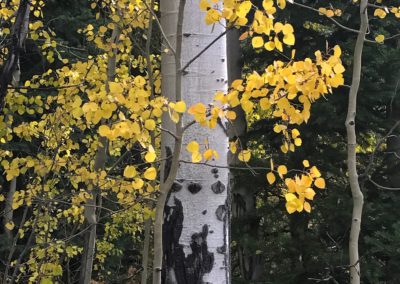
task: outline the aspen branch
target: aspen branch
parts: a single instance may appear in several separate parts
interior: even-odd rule
[[[196,55],[186,63],[184,67],[180,70],[181,73],[185,73],[186,69],[195,61],[204,53],[211,47],[219,40],[229,32],[231,28],[227,28],[227,29],[211,42]]]
[[[345,26],[333,18],[329,17],[325,17],[327,18],[339,27],[347,31],[354,33],[359,33],[359,31],[346,26]],[[309,6],[292,1],[288,1],[290,4],[304,8],[318,13],[321,14],[319,10]]]

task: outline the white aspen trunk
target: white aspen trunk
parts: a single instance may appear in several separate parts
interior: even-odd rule
[[[195,124],[187,129],[182,138],[182,151],[173,155],[179,155],[181,159],[190,161],[191,157],[185,148],[189,142],[195,140],[200,144],[202,152],[206,149],[206,139],[210,148],[217,150],[220,156],[219,160],[209,162],[210,165],[218,165],[226,168],[217,168],[210,166],[180,163],[176,179],[165,205],[163,231],[163,283],[193,284],[200,283],[229,283],[228,202],[227,197],[228,177],[227,158],[228,140],[224,123],[213,129],[208,129]],[[169,53],[162,56],[162,87],[163,95],[173,101],[181,99],[185,101],[188,106],[201,102],[207,105],[212,102],[215,92],[219,90],[226,91],[227,87],[227,69],[226,46],[225,38],[222,37],[183,72],[177,72],[175,57]],[[204,20],[204,14],[200,12],[197,0],[187,0],[183,15],[183,27],[182,48],[177,47],[177,55],[181,54],[179,65],[183,66],[194,57],[225,30],[221,25],[207,26]],[[161,4],[162,26],[169,41],[175,47],[180,38],[177,34],[179,0],[162,0]],[[162,138],[162,148],[166,157],[176,148],[174,144],[176,140],[170,135],[164,132]],[[175,125],[166,117],[163,121],[163,127],[175,133]],[[182,120],[185,125],[194,118],[185,115]],[[168,164],[162,174],[162,179],[168,175]]]
[[[362,55],[365,37],[368,27],[368,17],[367,10],[368,0],[362,0],[360,3],[360,26],[354,52],[353,67],[352,82],[349,94],[349,98],[348,111],[346,121],[347,141],[348,155],[347,160],[349,180],[353,201],[353,207],[349,245],[350,275],[350,284],[359,284],[361,277],[359,258],[359,248],[358,243],[361,227],[361,223],[363,207],[363,194],[360,188],[360,184],[358,179],[356,153],[356,137],[355,124],[357,101],[357,96],[361,79],[362,59]]]

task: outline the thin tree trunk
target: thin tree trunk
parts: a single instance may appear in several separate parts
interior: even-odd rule
[[[90,228],[85,237],[85,241],[84,250],[82,258],[82,266],[80,276],[80,283],[85,284],[90,283],[92,276],[93,263],[95,256],[95,246],[97,234],[96,232],[97,226],[97,217],[96,213],[97,199],[101,198],[98,191],[98,187],[90,192],[92,196],[87,202],[85,206],[85,219]],[[105,167],[107,156],[107,148],[108,142],[106,137],[99,137],[99,144],[96,155],[94,165],[94,171],[97,172]],[[113,48],[112,53],[108,60],[107,73],[106,91],[109,92],[109,82],[114,82],[116,70],[116,58],[117,50]],[[117,25],[114,25],[115,27],[112,34],[110,44],[117,43],[120,35],[120,31]]]
[[[13,77],[14,73],[18,66],[18,61],[20,56],[20,52],[24,44],[28,31],[29,22],[30,6],[30,1],[26,0],[21,0],[17,11],[15,20],[11,30],[11,43],[9,47],[8,52],[7,58],[0,72],[0,112],[3,108],[5,103],[5,98],[7,94],[8,85],[12,82]]]
[[[366,32],[368,27],[367,0],[361,0],[360,5],[360,17],[361,19],[359,32],[356,43],[354,52],[353,69],[352,82],[349,94],[349,98],[348,111],[346,121],[348,155],[347,160],[349,180],[351,190],[353,199],[353,208],[349,245],[350,273],[350,284],[360,284],[360,276],[359,249],[358,242],[360,233],[363,205],[363,194],[360,188],[358,177],[356,161],[356,136],[355,125],[357,98],[361,78],[362,58],[362,54]]]
[[[6,224],[12,221],[13,221],[13,208],[12,210],[13,199],[16,189],[17,179],[15,176],[11,181],[10,183],[9,190],[7,193],[6,201],[4,211],[4,217],[3,221],[4,225],[4,229],[8,239],[12,241],[13,236],[12,231],[7,228]]]
[[[1,71],[0,78],[0,111],[4,103],[4,99],[7,93],[8,84],[10,83],[15,87],[19,87],[21,74],[20,67],[20,51],[24,44],[28,30],[29,24],[30,5],[28,1],[21,1],[19,5],[15,22],[12,31],[12,43],[7,60]],[[4,211],[4,225],[14,220],[13,219],[13,211],[12,206],[14,194],[16,190],[17,181],[17,177],[15,177],[11,180],[7,196]],[[9,240],[13,239],[12,231],[5,226],[4,229]]]
[[[145,220],[145,225],[144,236],[145,234],[144,245],[142,255],[142,266],[143,270],[141,276],[141,284],[146,284],[147,282],[148,274],[148,270],[149,250],[150,239],[151,227],[151,222],[152,222],[151,218],[149,218]]]
[[[14,194],[15,194],[17,182],[17,177],[14,177],[11,181],[9,186],[9,190],[7,193],[6,201],[4,209],[4,217],[3,221],[4,227],[5,232],[9,240],[12,241],[13,236],[12,231],[7,228],[6,224],[12,221],[13,221],[13,214],[14,212],[12,207]],[[14,87],[18,87],[20,83],[20,78],[19,57],[17,60],[17,66],[16,70],[14,70],[12,78],[12,84]],[[12,126],[7,120],[8,127],[11,128]]]

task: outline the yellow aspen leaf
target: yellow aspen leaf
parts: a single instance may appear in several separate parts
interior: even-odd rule
[[[194,163],[198,163],[202,161],[202,157],[201,153],[196,151],[197,152],[193,152],[192,155],[192,162]]]
[[[156,154],[153,152],[147,152],[145,156],[145,158],[146,162],[150,163],[154,162],[156,158]]]
[[[105,33],[107,31],[107,27],[103,26],[101,26],[100,25],[99,30],[101,33]]]
[[[309,167],[310,165],[308,160],[303,160],[303,166],[305,167]]]
[[[199,144],[195,141],[191,141],[187,146],[186,148],[188,152],[192,153],[200,151],[199,150]]]
[[[123,192],[119,192],[117,195],[117,198],[121,200],[122,198],[123,200],[124,196]]]
[[[249,161],[251,157],[251,153],[250,150],[242,150],[238,155],[238,159],[243,162],[247,162]]]
[[[152,119],[147,119],[145,122],[145,128],[151,131],[155,130],[156,124],[154,120]]]
[[[142,188],[144,184],[144,181],[140,178],[135,178],[133,182],[132,183],[132,187],[137,190]]]
[[[264,44],[264,48],[269,51],[271,51],[275,49],[275,43],[272,41],[270,41]]]
[[[201,103],[197,103],[197,104],[190,107],[188,111],[188,113],[193,115],[204,114],[206,113],[206,109],[205,105]]]
[[[313,178],[316,178],[321,177],[321,174],[317,167],[313,166],[310,170],[310,173]]]
[[[302,139],[301,138],[297,138],[294,140],[294,144],[298,147],[302,145]]]
[[[102,125],[100,126],[98,131],[99,131],[100,136],[106,137],[110,135],[111,133],[111,132],[110,128],[106,125]]]
[[[180,101],[176,103],[174,109],[176,112],[180,113],[184,113],[186,110],[186,105],[184,101]]]
[[[306,199],[313,200],[314,197],[316,193],[315,192],[312,188],[306,188],[304,192],[304,196]]]
[[[321,177],[317,178],[314,182],[314,184],[317,188],[324,189],[326,187],[325,180],[322,178]]]
[[[299,130],[297,129],[293,129],[291,135],[292,133],[292,138],[294,139],[298,137],[300,134]]]
[[[201,0],[199,4],[200,10],[202,11],[206,11],[211,8],[211,7],[207,0]]]
[[[290,24],[285,24],[282,29],[282,32],[284,35],[289,34],[293,34],[294,30],[292,25]]]
[[[211,159],[213,155],[213,150],[211,149],[206,150],[203,154],[204,158],[206,161]]]
[[[285,199],[288,203],[289,202],[297,200],[297,196],[295,194],[291,193],[287,193],[286,195],[285,193]]]
[[[339,45],[336,45],[334,48],[334,54],[333,56],[337,58],[340,58],[342,53],[341,49]]]
[[[219,159],[219,155],[217,151],[216,150],[212,150],[213,156],[216,157],[214,158],[218,160]]]
[[[278,7],[281,9],[285,9],[286,5],[286,0],[277,0]]]
[[[0,202],[4,201],[5,199],[4,195],[0,194]]]
[[[242,109],[248,114],[252,112],[253,111],[253,107],[254,105],[251,101],[247,100],[242,100],[241,103]]]
[[[297,208],[296,202],[286,202],[286,209],[289,214],[291,214],[295,212],[296,212]]]
[[[179,114],[177,112],[173,111],[174,112],[170,113],[170,117],[171,119],[174,123],[178,123],[179,121]]]
[[[239,38],[240,42],[241,41],[247,38],[249,34],[248,32],[245,32],[241,34]]]
[[[283,38],[283,42],[287,45],[291,46],[295,44],[295,37],[293,33],[288,33],[290,34],[285,34]]]
[[[267,180],[271,186],[276,180],[276,178],[273,172],[268,172],[266,176]]]
[[[386,17],[387,13],[382,9],[378,8],[379,9],[375,9],[374,14],[374,16],[376,16],[382,19]]]
[[[10,229],[10,231],[14,229],[15,225],[13,221],[8,222],[5,226],[9,231]]]
[[[305,211],[309,213],[311,212],[311,206],[309,202],[304,202],[304,205],[303,206]]]
[[[385,39],[385,36],[381,34],[375,37],[375,41],[379,43],[383,43]]]
[[[270,108],[271,104],[269,103],[269,99],[267,98],[262,98],[259,103],[260,103],[260,106],[262,110],[266,110]]]
[[[251,1],[243,1],[239,6],[237,12],[238,17],[243,18],[245,18],[247,14],[248,14],[251,9],[252,5]]]
[[[287,143],[285,142],[280,148],[282,152],[286,154],[287,153],[289,149]]]
[[[243,91],[244,88],[242,84],[243,84],[243,80],[239,79],[235,80],[234,80],[231,85],[231,87],[239,91]]]
[[[229,144],[229,148],[232,154],[235,154],[237,151],[237,144],[234,142],[230,142]]]
[[[124,170],[124,174],[123,172],[124,177],[128,178],[132,178],[136,176],[136,170],[134,166],[127,166]]]
[[[230,120],[235,120],[236,118],[236,113],[233,111],[227,111],[226,114],[226,118],[228,118]]]
[[[119,93],[119,94],[123,92],[123,88],[121,84],[119,83],[114,82],[110,82],[109,84],[109,88],[111,93]]]
[[[287,167],[284,165],[280,165],[277,170],[280,177],[280,178],[284,178],[282,177],[287,174]]]
[[[280,51],[281,52],[283,52],[283,47],[282,43],[276,35],[274,38],[274,41],[276,49]]]
[[[155,180],[157,176],[157,172],[155,168],[153,167],[151,167],[147,169],[146,170],[144,173],[144,178],[148,180]]]
[[[255,36],[257,37],[253,37],[252,42],[253,49],[254,48],[259,48],[263,46],[264,45],[264,41],[262,37],[260,36]]]
[[[270,166],[271,172],[274,168],[274,163],[272,157],[270,160]]]
[[[273,1],[274,0],[263,0],[263,4],[262,2],[263,7],[266,11],[272,8],[274,4]]]
[[[333,71],[337,74],[340,74],[344,72],[345,70],[344,66],[340,63],[339,63],[335,65],[333,69],[335,70]]]
[[[283,28],[283,24],[280,22],[276,22],[274,25],[274,32],[277,34],[281,32]]]
[[[335,16],[335,15],[334,11],[329,9],[329,10],[326,11],[325,15],[330,18]]]

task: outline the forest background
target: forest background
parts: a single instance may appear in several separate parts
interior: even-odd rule
[[[313,58],[316,50],[327,51],[338,44],[342,49],[342,63],[346,68],[344,85],[334,90],[333,94],[314,102],[308,123],[298,126],[303,141],[294,153],[281,154],[282,137],[272,129],[277,121],[266,114],[257,112],[247,116],[247,131],[239,139],[252,150],[252,159],[246,163],[252,168],[270,166],[271,156],[276,165],[286,165],[288,169],[297,168],[306,160],[318,167],[326,182],[326,189],[318,191],[311,212],[287,213],[281,187],[267,183],[264,171],[234,170],[237,181],[232,191],[231,241],[230,246],[232,283],[347,283],[349,278],[348,244],[351,221],[352,202],[347,173],[347,145],[345,124],[354,47],[356,39],[353,32],[337,25],[332,19],[338,19],[343,26],[359,29],[359,6],[351,1],[301,1],[306,6],[331,10],[340,9],[335,16],[321,16],[321,12],[290,4],[276,15],[277,20],[291,23],[295,29],[297,58]],[[1,116],[2,168],[3,174],[0,178],[4,227],[0,229],[1,272],[24,283],[28,281],[72,283],[79,278],[83,242],[81,238],[72,239],[81,229],[73,220],[82,220],[83,207],[73,207],[58,197],[57,186],[44,182],[40,186],[47,195],[32,200],[42,208],[28,204],[29,185],[37,179],[28,175],[41,157],[47,161],[47,167],[53,168],[50,157],[60,150],[55,141],[47,140],[48,151],[37,146],[42,142],[39,132],[45,133],[47,129],[37,130],[33,124],[53,101],[48,99],[59,91],[53,84],[55,79],[47,70],[61,69],[66,65],[95,57],[100,53],[92,31],[108,23],[105,14],[90,1],[67,0],[35,1],[32,18],[42,19],[41,36],[32,36],[25,42],[20,61],[21,76],[19,85],[10,91],[6,107],[12,114],[12,120],[6,115]],[[380,14],[371,12],[368,39],[364,48],[362,77],[357,108],[357,156],[361,187],[364,194],[364,210],[359,246],[362,283],[395,283],[399,277],[400,257],[400,222],[397,207],[400,197],[396,190],[400,188],[398,156],[400,145],[396,136],[399,114],[398,90],[400,61],[397,13],[392,13],[382,20]],[[127,192],[116,192],[104,205],[105,211],[98,234],[96,253],[93,268],[93,280],[109,283],[139,283],[143,267],[142,251],[145,246],[146,219],[154,216],[155,185],[151,184],[134,199],[134,205],[121,209],[113,203],[127,198]],[[162,34],[155,24],[150,46],[145,31],[132,31],[131,40],[132,69],[131,74],[146,77],[146,48],[151,51],[151,62],[158,73]],[[254,49],[251,37],[242,36],[240,41],[242,74],[256,71],[260,73],[275,60],[289,60],[292,53]],[[116,149],[115,160],[124,164],[144,165],[138,171],[148,170],[148,150],[144,152],[141,145],[133,144],[131,149]],[[15,189],[12,220],[7,217],[6,204],[7,192],[14,182]],[[116,175],[122,173],[126,177],[136,176],[119,165],[114,168]],[[3,16],[1,37],[7,38],[7,22]],[[32,133],[25,135],[29,128],[23,128],[23,122],[31,122]],[[13,156],[22,160],[9,164],[5,161]],[[160,81],[154,82],[154,93],[159,92]],[[38,229],[43,233],[31,234],[32,226]],[[14,226],[18,227],[21,238],[16,238]],[[396,7],[396,1],[387,1],[386,5]],[[151,171],[146,174],[150,181],[155,179]],[[81,141],[87,144],[90,153],[92,141]],[[378,35],[386,35],[386,40],[382,43]],[[255,6],[261,7],[261,1],[253,1]],[[7,131],[11,124],[14,128],[13,133]],[[82,135],[74,140],[87,139]],[[57,245],[57,238],[65,240]],[[77,195],[83,201],[88,197]]]

